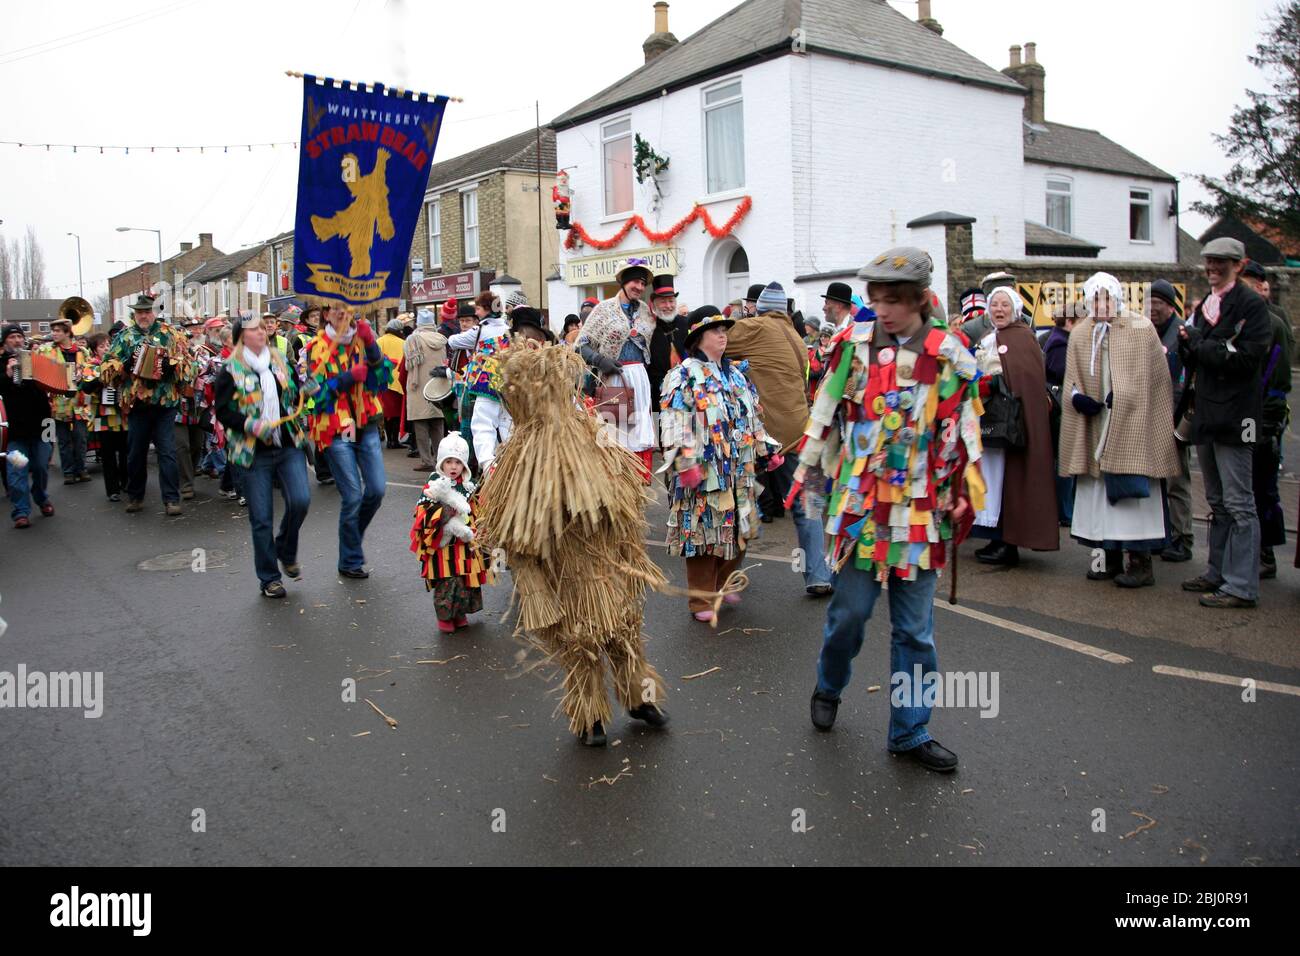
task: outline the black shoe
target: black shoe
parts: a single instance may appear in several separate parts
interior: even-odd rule
[[[1018,566],[1018,547],[999,542],[994,550],[982,553],[977,550],[976,557],[979,562],[985,564],[1012,567]]]
[[[607,745],[607,737],[602,722],[596,721],[590,731],[584,731],[579,739],[581,744],[590,747],[602,747]]]
[[[1193,556],[1189,547],[1185,544],[1179,542],[1164,549],[1160,554],[1161,560],[1172,563],[1178,563],[1190,561]]]
[[[827,731],[832,730],[837,714],[839,700],[825,696],[816,690],[811,699],[811,719],[813,724],[818,730]]]
[[[406,457],[411,458],[419,458],[420,454],[418,450],[409,450]]]
[[[337,572],[344,577],[354,579],[368,579],[369,573],[363,568],[345,570],[341,569]]]
[[[260,589],[263,596],[272,599],[282,599],[287,597],[287,592],[281,581],[275,581],[263,586]]]
[[[806,592],[810,597],[817,598],[829,597],[834,593],[834,589],[832,585],[828,584],[818,584],[805,587]]]
[[[667,725],[669,719],[667,714],[652,703],[644,703],[629,711],[629,716],[634,719],[642,721],[652,727],[661,728]]]
[[[1127,569],[1124,573],[1117,575],[1113,580],[1118,587],[1131,589],[1155,585],[1152,559],[1150,553],[1133,553],[1129,554]]]
[[[976,557],[979,558],[993,554],[1002,542],[994,540],[989,542],[983,547],[975,550]]]
[[[928,770],[944,773],[954,771],[958,764],[958,758],[956,754],[943,747],[936,741],[930,740],[918,746],[905,751],[894,752],[896,756],[913,758]]]

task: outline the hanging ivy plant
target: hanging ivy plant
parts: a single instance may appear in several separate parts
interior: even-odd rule
[[[668,168],[670,159],[656,153],[650,144],[638,134],[634,136],[634,165],[638,184],[643,184],[646,178],[657,178],[661,172]]]

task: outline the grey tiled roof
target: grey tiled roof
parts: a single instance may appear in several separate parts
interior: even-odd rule
[[[535,129],[528,130],[456,157],[437,163],[431,167],[428,186],[432,189],[499,168],[531,171],[537,169],[537,135]],[[543,174],[554,174],[557,168],[554,131],[544,127],[541,132],[541,166]]]
[[[4,323],[33,322],[48,321],[58,316],[58,308],[63,299],[43,299],[5,299],[0,302],[0,314]]]
[[[265,248],[265,244],[259,244],[206,262],[184,278],[186,282],[206,283],[229,275],[235,270],[258,254]]]
[[[1038,126],[1024,125],[1024,161],[1096,170],[1173,182],[1176,178],[1094,130],[1048,122]]]
[[[1024,89],[1008,77],[879,0],[747,0],[622,79],[555,118],[551,125],[559,128],[659,94],[661,90],[684,87],[744,63],[792,52],[791,31],[801,28],[806,50],[870,62],[966,83],[974,83],[1023,95]]]
[[[1025,220],[1025,247],[1038,246],[1100,250],[1104,247],[1081,238],[1052,228],[1045,225]]]

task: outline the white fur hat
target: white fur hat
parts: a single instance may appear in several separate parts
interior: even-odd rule
[[[437,470],[440,471],[442,463],[450,458],[460,461],[465,467],[467,477],[469,472],[469,448],[465,439],[458,434],[452,433],[443,438],[438,447],[437,458]]]

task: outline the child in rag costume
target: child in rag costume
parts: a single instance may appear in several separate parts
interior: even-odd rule
[[[500,446],[493,471],[483,483],[478,527],[479,541],[489,550],[501,549],[511,569],[518,608],[518,630],[564,670],[562,707],[572,731],[587,746],[604,746],[612,711],[605,691],[604,674],[608,665],[618,700],[633,718],[659,728],[668,722],[661,708],[664,682],[644,657],[641,628],[646,587],[663,587],[666,578],[646,554],[643,473],[639,457],[601,436],[601,422],[581,405],[580,383],[586,364],[572,349],[532,344],[505,350],[500,359],[502,398],[515,424],[509,441]]]
[[[433,591],[439,631],[447,634],[468,626],[467,614],[479,612],[483,607],[481,587],[488,579],[488,571],[474,542],[474,518],[471,498],[475,487],[470,478],[468,444],[459,434],[445,436],[439,445],[436,473],[431,475],[416,506],[410,535],[411,549],[419,558],[426,589]]]

